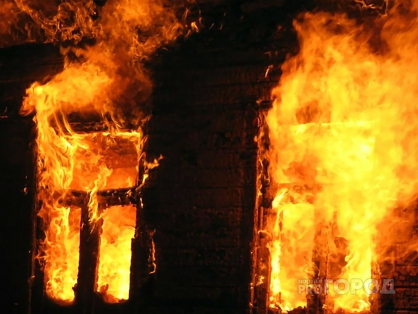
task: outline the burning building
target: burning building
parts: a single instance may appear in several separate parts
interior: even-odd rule
[[[1,305],[7,313],[326,313],[407,313],[418,311],[416,255],[416,186],[414,174],[418,164],[415,157],[417,122],[415,99],[418,5],[410,1],[289,1],[249,0],[231,1],[69,0],[56,2],[5,0],[0,2],[0,76],[1,180],[3,276]]]

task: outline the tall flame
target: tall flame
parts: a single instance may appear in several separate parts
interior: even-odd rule
[[[83,0],[65,0],[54,10],[40,10],[35,1],[20,1],[16,4],[31,16],[51,41],[68,40],[77,44],[87,37],[94,40],[94,45],[74,46],[60,49],[65,57],[64,70],[46,83],[36,82],[29,88],[21,110],[22,114],[36,113],[34,117],[38,132],[37,144],[38,152],[38,198],[40,202],[39,215],[44,222],[45,238],[41,245],[39,257],[44,267],[45,288],[48,296],[59,303],[72,303],[75,297],[74,289],[77,282],[80,233],[80,210],[65,206],[74,191],[85,191],[88,196],[87,209],[90,224],[99,226],[98,221],[103,221],[100,251],[98,292],[102,293],[107,302],[117,302],[127,299],[129,294],[130,244],[135,226],[135,207],[100,209],[98,195],[101,190],[124,188],[131,188],[144,180],[138,176],[138,164],[144,138],[140,127],[149,116],[144,105],[150,96],[152,85],[143,64],[159,47],[177,38],[180,28],[173,13],[159,1],[149,0],[129,0],[109,1],[99,12],[99,18],[96,22],[91,18],[89,8]],[[82,125],[81,129],[87,130],[83,122],[94,125],[92,132],[76,133],[74,121]]]
[[[129,295],[130,269],[130,260],[131,240],[134,235],[136,216],[136,207],[132,206],[122,207],[124,206],[114,206],[106,210],[103,216],[103,230],[100,248],[100,260],[103,261],[99,264],[98,275],[98,281],[99,291],[104,294],[106,299],[110,302],[115,302],[128,299]],[[119,258],[114,258],[120,254],[124,254]]]
[[[279,86],[273,90],[274,104],[267,117],[271,143],[269,153],[271,175],[277,186],[277,190],[267,228],[272,238],[269,249],[271,254],[270,306],[287,310],[306,305],[306,292],[300,293],[297,283],[311,283],[313,279],[344,280],[365,282],[372,277],[372,265],[389,258],[386,251],[396,240],[397,235],[390,237],[379,231],[382,221],[390,229],[395,222],[396,209],[415,205],[418,190],[416,174],[418,169],[417,151],[418,147],[418,107],[416,103],[418,96],[418,70],[418,29],[417,16],[418,2],[399,2],[385,15],[364,26],[340,14],[318,13],[306,13],[294,23],[300,42],[300,51],[297,56],[289,58],[282,67],[283,73]],[[366,311],[370,310],[369,291],[363,288],[343,293],[331,285],[325,303],[331,310]]]

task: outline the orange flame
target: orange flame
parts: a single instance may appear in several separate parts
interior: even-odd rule
[[[52,299],[57,300],[64,304],[71,303],[74,297],[74,293],[73,289],[77,281],[77,273],[78,267],[73,267],[78,264],[79,256],[78,256],[80,233],[80,222],[81,212],[80,208],[71,208],[55,207],[49,208],[48,213],[50,224],[46,234],[46,240],[43,246],[48,248],[48,254],[41,259],[45,265],[44,269],[46,276],[45,280],[47,293]]]
[[[79,237],[80,227],[80,218],[69,220],[67,216],[75,215],[73,210],[63,207],[59,204],[68,198],[68,193],[72,190],[88,191],[90,195],[88,205],[90,219],[93,223],[99,219],[97,192],[101,190],[131,187],[137,183],[138,161],[141,151],[142,132],[138,131],[123,131],[113,130],[109,132],[75,133],[68,122],[57,112],[64,112],[74,104],[69,100],[79,101],[75,103],[80,106],[85,102],[95,101],[93,96],[86,93],[84,98],[77,99],[77,92],[72,99],[65,99],[67,91],[71,96],[71,85],[65,83],[72,80],[72,76],[67,76],[63,82],[60,74],[44,86],[35,86],[29,91],[28,105],[34,105],[37,110],[36,119],[38,127],[39,175],[38,182],[39,186],[38,197],[43,203],[38,215],[50,224],[46,231],[46,239],[41,248],[45,257],[45,274],[46,292],[53,299],[62,303],[68,303],[74,300],[73,287],[77,281]],[[97,76],[88,83],[86,78],[86,91],[96,92],[97,86],[107,85],[108,79],[98,80]],[[119,240],[123,242],[129,241],[134,234],[125,234],[128,238]],[[78,76],[78,83],[83,84],[83,77]],[[130,254],[130,248],[123,247],[128,250],[123,254]],[[113,258],[116,260],[121,257],[120,253]],[[112,224],[111,220],[104,225]],[[60,94],[61,85],[64,90]],[[63,76],[68,75],[64,70]],[[87,72],[89,78],[93,77]],[[122,289],[127,289],[125,284]],[[93,87],[88,89],[89,84]],[[55,99],[56,94],[59,98]]]
[[[273,90],[274,104],[267,117],[271,144],[269,154],[271,175],[277,186],[273,207],[275,214],[270,216],[267,228],[272,238],[270,245],[271,265],[270,306],[287,310],[306,305],[306,292],[298,293],[298,280],[305,281],[315,278],[357,280],[364,282],[372,277],[372,265],[387,258],[387,248],[397,240],[378,233],[379,227],[383,220],[389,228],[395,223],[394,216],[397,208],[405,208],[416,202],[418,162],[415,158],[418,146],[417,92],[418,72],[414,69],[418,63],[417,3],[407,5],[398,3],[385,17],[376,18],[371,30],[342,15],[333,15],[325,13],[305,14],[295,25],[301,45],[300,54],[285,61],[280,85]],[[356,293],[335,291],[331,285],[325,304],[330,310],[365,311],[370,310],[369,293],[366,289],[357,289]],[[381,41],[376,44],[376,34]]]
[[[100,11],[98,20],[93,22],[89,6],[85,6],[83,0],[65,0],[54,10],[40,10],[43,6],[34,1],[20,1],[16,4],[34,20],[44,31],[48,41],[69,40],[76,44],[86,37],[95,38],[95,44],[84,48],[74,47],[62,49],[65,59],[64,70],[45,84],[36,82],[28,90],[21,112],[26,115],[34,112],[38,131],[37,145],[38,149],[38,198],[40,202],[39,215],[45,223],[44,227],[46,238],[40,246],[40,257],[44,263],[44,281],[47,295],[57,302],[67,304],[75,300],[74,287],[77,282],[80,223],[80,211],[62,206],[71,198],[74,191],[83,191],[88,193],[88,212],[89,222],[94,225],[103,220],[100,251],[98,292],[102,293],[107,302],[116,302],[127,299],[129,294],[130,242],[134,235],[135,219],[135,207],[111,207],[102,213],[99,209],[98,193],[103,190],[133,187],[144,182],[145,178],[138,178],[138,165],[144,139],[141,128],[148,115],[144,105],[150,96],[152,85],[141,62],[148,58],[161,46],[175,39],[179,34],[179,26],[173,13],[159,1],[144,0],[138,1],[127,0],[109,1]],[[92,132],[88,132],[83,121],[93,125]],[[76,124],[80,124],[85,133],[77,133]]]

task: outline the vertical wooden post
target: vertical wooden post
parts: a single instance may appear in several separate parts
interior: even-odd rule
[[[77,313],[84,314],[89,314],[94,312],[95,303],[97,302],[97,297],[95,293],[95,288],[97,284],[97,274],[100,234],[102,222],[101,220],[95,221],[91,221],[90,212],[88,206],[88,196],[85,196],[83,205],[81,221],[79,269],[76,293],[76,303]]]

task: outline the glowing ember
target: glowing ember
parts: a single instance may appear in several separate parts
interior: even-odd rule
[[[127,300],[129,296],[130,270],[131,260],[131,241],[134,236],[136,217],[136,206],[115,206],[106,209],[103,215],[103,231],[101,236],[100,249],[100,262],[98,272],[98,291],[104,294],[106,301],[112,303],[122,300]]]
[[[74,166],[73,174],[74,178],[69,188],[76,190],[90,191],[93,187],[101,168],[113,169],[100,189],[114,189],[132,187],[136,184],[138,169],[138,157],[141,151],[140,143],[142,135],[138,132],[122,132],[110,133],[103,132],[97,133],[78,134],[73,136],[68,139],[70,145],[76,145],[77,149],[73,158],[78,161]],[[75,138],[78,138],[79,144],[75,143]]]
[[[271,144],[269,153],[270,173],[277,186],[273,207],[274,214],[270,214],[267,229],[272,239],[269,246],[271,256],[270,307],[288,311],[299,306],[306,306],[306,290],[298,290],[298,282],[310,283],[313,279],[346,280],[352,285],[354,281],[365,282],[372,277],[372,266],[387,259],[387,249],[397,239],[378,232],[382,221],[389,230],[395,222],[392,218],[397,208],[405,208],[416,202],[418,161],[416,155],[418,146],[417,99],[418,71],[414,70],[418,62],[418,34],[416,11],[418,4],[398,4],[384,17],[377,18],[375,28],[381,27],[380,31],[381,45],[373,48],[370,32],[342,15],[332,15],[324,13],[306,14],[295,25],[301,44],[300,54],[285,61],[280,85],[273,91],[274,104],[267,117]],[[341,310],[355,312],[370,310],[369,291],[363,287],[343,294],[331,284],[324,304],[332,311]]]

